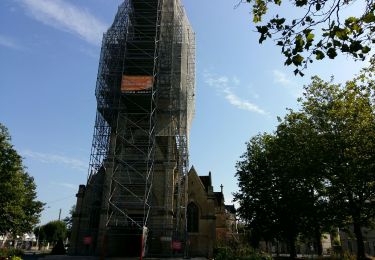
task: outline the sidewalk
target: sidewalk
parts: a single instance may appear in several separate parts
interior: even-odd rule
[[[35,256],[30,255],[23,258],[26,260],[35,260],[39,259],[50,260],[71,260],[69,259],[76,260],[102,260],[101,258],[97,256],[77,256],[57,255],[51,255],[41,256],[33,255]],[[139,258],[114,257],[104,258],[103,260],[139,260]],[[143,258],[143,260],[156,260],[161,259],[178,260],[182,260],[187,258]],[[189,258],[187,259],[194,260],[207,260],[207,258],[201,257],[195,257],[193,258]]]

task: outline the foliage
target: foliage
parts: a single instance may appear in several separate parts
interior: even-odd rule
[[[73,205],[70,210],[69,213],[69,215],[62,220],[65,222],[67,228],[70,229],[71,229],[73,222],[73,214],[74,216],[76,206],[74,205]]]
[[[46,238],[46,236],[43,228],[42,227],[44,226],[38,226],[34,228],[33,232],[35,235],[40,245],[40,241],[44,241]]]
[[[3,258],[9,257],[8,256],[8,249],[6,248],[0,248],[0,259]]]
[[[228,247],[220,247],[222,248],[217,248],[215,253],[215,257],[214,258],[218,260],[233,259],[234,259],[234,254],[232,249]]]
[[[344,227],[353,224],[358,248],[358,259],[364,259],[363,239],[361,229],[370,225],[375,215],[375,148],[375,89],[374,78],[375,62],[370,67],[364,70],[361,75],[343,85],[336,85],[313,76],[311,84],[305,87],[304,98],[300,98],[301,108],[298,112],[290,110],[284,118],[279,120],[279,124],[275,133],[258,135],[250,139],[246,151],[236,166],[240,190],[233,195],[240,205],[239,214],[247,223],[255,240],[281,239],[289,243],[291,256],[295,256],[294,242],[298,236],[313,238],[320,243],[321,234],[328,231],[335,226]]]
[[[247,151],[242,157],[242,161],[237,163],[237,177],[239,181],[240,192],[234,194],[235,200],[240,202],[239,212],[242,218],[248,221],[248,225],[251,230],[251,244],[256,247],[261,239],[270,241],[275,238],[288,242],[291,253],[295,257],[295,241],[297,237],[301,233],[308,237],[316,231],[313,227],[319,227],[319,241],[322,229],[329,229],[329,218],[324,206],[325,202],[317,197],[321,192],[321,186],[315,185],[319,178],[320,166],[319,161],[307,156],[309,149],[307,141],[311,135],[308,125],[302,114],[292,113],[286,117],[284,122],[279,125],[276,135],[263,134],[253,137],[247,145]]]
[[[375,194],[374,190],[375,174],[375,156],[373,152],[375,148],[375,113],[373,95],[373,86],[365,84],[366,78],[360,76],[361,80],[355,79],[346,83],[343,87],[327,83],[317,78],[313,78],[313,84],[306,90],[305,100],[302,104],[304,109],[310,116],[311,120],[319,133],[321,139],[326,145],[321,147],[325,152],[324,162],[326,166],[325,182],[331,206],[347,217],[346,222],[353,224],[359,250],[358,259],[364,258],[363,238],[361,228],[370,224],[375,213]]]
[[[3,258],[5,259],[9,257],[22,257],[24,255],[24,251],[20,249],[14,248],[0,248],[0,259]]]
[[[265,16],[272,17],[260,25],[256,26],[257,30],[260,35],[259,40],[259,44],[268,38],[273,38],[277,45],[281,47],[281,51],[285,57],[285,65],[292,65],[296,67],[295,74],[303,75],[300,68],[306,68],[308,64],[316,60],[321,60],[327,57],[333,59],[337,56],[339,52],[358,59],[363,60],[371,52],[371,47],[375,41],[375,17],[374,13],[375,9],[375,4],[373,0],[356,1],[352,0],[343,1],[337,0],[293,0],[290,2],[279,0],[242,0],[239,2],[246,2],[252,4],[253,22],[260,23]],[[281,16],[282,7],[286,8],[294,14],[291,18]],[[274,10],[280,14],[272,15],[270,10]],[[345,15],[348,10],[351,16]]]
[[[69,239],[71,235],[71,231],[73,223],[73,214],[74,216],[76,206],[74,205],[73,205],[69,212],[69,215],[63,219],[64,223],[66,224],[67,232],[67,236]]]
[[[57,221],[51,221],[44,225],[36,227],[34,230],[35,235],[38,237],[40,241],[46,241],[51,243],[55,243],[60,239],[64,240],[66,238],[67,234],[67,230],[65,222],[56,220]]]
[[[239,182],[240,192],[235,194],[235,199],[240,201],[239,213],[243,219],[248,221],[249,226],[251,227],[253,240],[251,245],[256,248],[260,238],[260,231],[265,239],[275,230],[274,222],[275,214],[274,208],[276,208],[273,191],[274,187],[273,177],[270,173],[271,171],[268,162],[267,154],[269,144],[273,141],[273,137],[265,134],[253,137],[247,145],[247,150],[243,156],[242,154],[242,161],[238,162],[236,166],[237,170],[237,175]]]
[[[272,257],[266,254],[257,251],[249,247],[243,245],[234,248],[230,247],[220,247],[215,250],[215,260],[230,260],[228,259],[235,260],[270,260],[273,258]]]
[[[0,123],[0,235],[3,235],[7,233],[18,234],[22,234],[31,231],[33,226],[38,222],[43,205],[41,202],[36,200],[36,186],[32,177],[28,175],[23,166],[21,157],[12,146],[10,136],[7,129]]]
[[[355,260],[357,259],[355,255],[354,255],[349,252],[345,251],[340,254],[336,254],[332,255],[329,259],[334,260]]]

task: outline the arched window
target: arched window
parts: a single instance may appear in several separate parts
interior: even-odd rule
[[[195,203],[192,202],[188,204],[187,211],[187,231],[190,232],[199,232],[199,210]]]

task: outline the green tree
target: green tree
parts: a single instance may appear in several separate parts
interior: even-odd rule
[[[33,232],[35,235],[38,241],[39,245],[41,245],[40,241],[45,241],[46,239],[46,235],[44,231],[43,226],[38,225],[40,226],[35,227],[33,231]]]
[[[274,168],[277,169],[280,194],[282,209],[280,219],[281,225],[285,227],[283,231],[288,240],[293,258],[295,255],[295,250],[294,246],[297,236],[302,233],[308,237],[310,237],[313,230],[309,230],[309,224],[319,218],[316,214],[320,190],[319,181],[319,163],[313,159],[318,156],[312,152],[313,148],[314,133],[311,128],[309,122],[303,113],[297,113],[290,111],[280,123],[276,132],[276,139],[274,151]],[[316,226],[317,232],[321,233],[320,226]]]
[[[325,150],[324,164],[326,169],[326,187],[331,206],[338,210],[346,219],[347,223],[353,225],[357,242],[358,254],[357,259],[365,259],[363,236],[360,228],[369,226],[375,217],[375,156],[374,152],[375,146],[375,119],[373,74],[369,73],[374,68],[372,67],[355,79],[342,86],[325,82],[318,78],[314,78],[312,83],[306,89],[305,98],[302,109],[308,114],[326,145],[320,148]]]
[[[337,0],[293,0],[290,2],[279,0],[241,0],[240,3],[245,2],[252,4],[253,23],[261,23],[262,24],[255,27],[260,35],[259,42],[261,43],[268,38],[272,38],[281,49],[282,54],[285,56],[285,65],[295,65],[295,74],[299,73],[303,75],[301,70],[314,60],[321,60],[327,57],[333,59],[337,56],[339,52],[353,57],[362,60],[370,53],[371,47],[375,41],[375,17],[374,13],[375,9],[375,4],[373,0],[358,1],[352,0],[343,1]],[[276,12],[281,11],[282,6],[295,14],[294,17],[284,17]],[[263,24],[262,20],[265,16],[270,17]],[[351,17],[344,14],[351,9]],[[270,10],[274,10],[275,14],[269,14]]]
[[[235,199],[240,203],[239,214],[247,223],[251,231],[251,243],[256,247],[260,239],[268,241],[275,239],[282,240],[288,243],[291,257],[296,257],[295,241],[299,235],[306,232],[308,226],[313,220],[320,219],[316,215],[318,211],[318,200],[316,194],[317,189],[313,187],[312,177],[304,170],[308,168],[304,160],[305,153],[301,152],[302,143],[298,143],[295,137],[297,132],[304,133],[299,115],[293,113],[288,116],[288,120],[280,125],[275,135],[264,134],[253,137],[247,145],[247,150],[236,165],[237,171],[236,175],[239,181],[240,192],[234,194]],[[321,225],[316,225],[319,229],[321,235]],[[306,139],[301,137],[301,141],[306,142]]]
[[[268,236],[285,240],[289,244],[291,256],[295,256],[294,244],[298,235],[315,239],[318,245],[318,252],[321,253],[320,241],[322,232],[328,232],[333,226],[344,227],[353,226],[358,248],[358,259],[365,259],[363,239],[361,228],[370,226],[374,219],[375,213],[375,143],[375,62],[370,67],[364,70],[361,75],[343,85],[333,84],[314,77],[311,84],[305,87],[304,97],[300,100],[301,108],[298,112],[290,111],[280,122],[275,133],[271,135],[264,134],[253,137],[247,145],[247,150],[236,165],[240,191],[233,195],[240,205],[239,212],[241,216],[255,232],[257,240],[264,239]]]
[[[263,134],[251,138],[247,145],[247,151],[241,156],[241,160],[236,165],[236,174],[240,191],[234,194],[235,201],[238,201],[240,206],[238,210],[240,216],[245,222],[250,229],[251,233],[251,243],[253,247],[258,247],[260,239],[269,240],[276,236],[277,231],[276,224],[276,202],[274,196],[274,181],[268,158],[269,146],[273,140],[273,135]]]
[[[59,239],[63,240],[65,239],[67,234],[67,230],[65,222],[63,221],[55,220],[57,221],[51,221],[44,225],[40,227],[40,234],[42,238],[40,239],[52,243],[56,243]]]
[[[71,235],[71,231],[73,223],[73,216],[75,212],[76,206],[77,205],[73,205],[69,212],[69,215],[64,218],[63,221],[65,223],[67,230],[67,236],[69,239]]]
[[[15,235],[19,235],[31,231],[34,225],[38,223],[43,204],[39,201],[36,200],[36,187],[33,178],[26,173],[22,163],[22,159],[13,147],[11,143],[11,138],[6,127],[0,124],[0,235],[11,233]]]

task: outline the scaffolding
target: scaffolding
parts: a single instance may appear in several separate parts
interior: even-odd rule
[[[188,156],[189,132],[194,112],[195,62],[195,37],[180,0],[125,0],[119,7],[113,23],[103,38],[96,89],[97,111],[90,161],[87,189],[96,194],[98,199],[87,199],[83,206],[88,215],[96,214],[96,221],[88,221],[87,229],[95,229],[97,240],[96,253],[101,250],[110,255],[119,255],[116,248],[116,241],[126,241],[129,246],[128,251],[135,250],[132,254],[137,255],[142,244],[142,250],[151,255],[169,255],[173,253],[171,246],[172,241],[186,242],[186,183],[185,179],[189,165]]]

